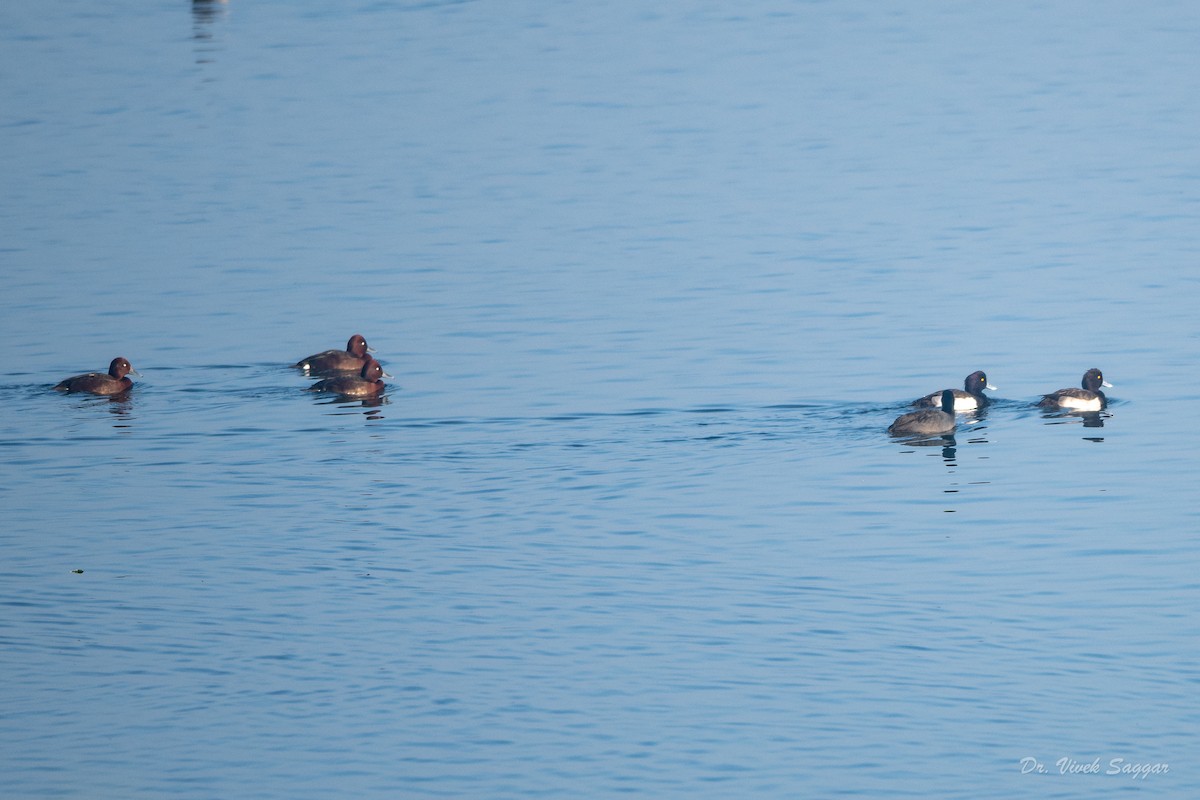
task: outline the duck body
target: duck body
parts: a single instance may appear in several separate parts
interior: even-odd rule
[[[1107,399],[1101,388],[1113,386],[1105,381],[1101,370],[1094,368],[1084,373],[1081,383],[1081,388],[1066,388],[1044,395],[1037,405],[1044,408],[1061,409],[1076,411],[1101,411],[1107,406]]]
[[[988,382],[986,374],[982,371],[975,371],[966,377],[964,381],[964,388],[951,390],[954,395],[954,411],[972,411],[983,407],[989,403],[989,398],[982,393],[986,389],[996,390]],[[942,392],[934,392],[913,402],[914,406],[925,408],[939,408],[941,404],[941,398]]]
[[[310,387],[310,391],[338,394],[347,397],[373,397],[382,393],[386,387],[382,377],[391,377],[386,374],[379,363],[369,356],[360,371],[360,375],[332,377],[317,382]]]
[[[341,373],[359,373],[370,356],[371,349],[362,335],[356,334],[349,339],[345,350],[332,349],[311,355],[297,362],[293,366],[310,375],[335,375]]]
[[[940,394],[940,409],[925,409],[904,414],[897,418],[888,429],[889,433],[895,436],[918,435],[933,435],[953,432],[956,428],[955,407],[955,390],[947,389]]]
[[[129,373],[138,375],[128,360],[122,357],[117,357],[112,360],[107,374],[101,373],[90,373],[74,376],[63,380],[53,387],[56,391],[88,393],[105,396],[117,395],[132,389],[133,381],[127,377]]]

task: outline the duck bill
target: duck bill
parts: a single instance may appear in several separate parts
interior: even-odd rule
[[[1113,388],[1112,384],[1106,381],[1102,381],[1101,385],[1105,388]]]

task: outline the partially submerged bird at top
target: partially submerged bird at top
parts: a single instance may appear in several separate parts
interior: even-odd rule
[[[1081,383],[1081,388],[1066,388],[1044,395],[1037,405],[1044,408],[1058,408],[1079,411],[1101,411],[1107,406],[1107,399],[1100,387],[1112,388],[1112,384],[1105,381],[1101,370],[1093,367],[1084,373]]]
[[[946,389],[941,393],[939,409],[928,409],[907,413],[898,417],[888,429],[891,435],[933,435],[953,432],[957,424],[954,412],[955,402],[954,390]]]
[[[345,350],[330,349],[307,357],[295,363],[292,367],[300,369],[308,375],[326,375],[342,373],[359,373],[370,357],[369,353],[373,352],[362,335],[356,334],[349,339]]]
[[[990,401],[982,392],[986,389],[993,390],[997,388],[989,384],[986,374],[982,371],[976,371],[965,377],[963,390],[951,390],[954,395],[954,411],[969,411],[981,408]],[[936,408],[941,405],[941,392],[934,392],[913,402],[913,406]]]
[[[391,376],[384,372],[379,362],[367,355],[367,360],[363,365],[359,375],[334,377],[321,380],[309,387],[310,391],[333,393],[348,397],[373,397],[382,393],[387,386],[381,378]]]
[[[132,388],[133,383],[128,374],[140,375],[124,357],[116,357],[111,362],[107,374],[99,373],[89,373],[75,376],[65,379],[52,388],[56,390],[68,392],[82,392],[108,396],[120,394]]]

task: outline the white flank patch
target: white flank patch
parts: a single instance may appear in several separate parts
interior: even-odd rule
[[[1058,401],[1060,407],[1088,411],[1097,411],[1101,409],[1100,398],[1085,399],[1069,396],[1060,397]]]

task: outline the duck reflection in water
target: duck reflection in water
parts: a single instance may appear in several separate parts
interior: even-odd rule
[[[220,16],[224,13],[227,5],[227,0],[192,0],[192,11],[194,21],[198,23],[208,23]]]
[[[1046,424],[1051,425],[1073,424],[1080,421],[1085,428],[1104,428],[1106,419],[1112,417],[1110,413],[1095,411],[1044,411],[1043,418],[1047,420]]]
[[[192,5],[193,31],[193,38],[196,43],[196,63],[201,64],[213,63],[214,55],[220,48],[214,45],[213,23],[225,14],[226,8],[226,0],[193,0]]]

